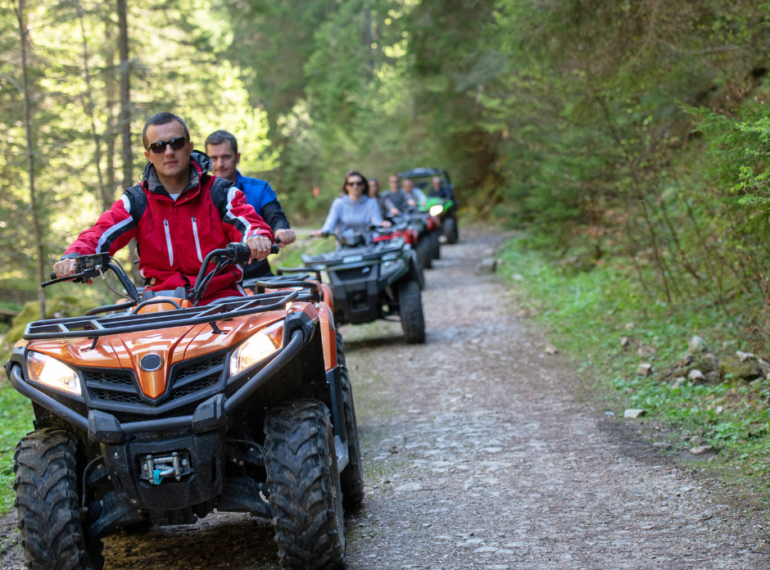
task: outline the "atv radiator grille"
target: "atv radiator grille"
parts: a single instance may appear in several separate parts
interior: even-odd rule
[[[134,373],[130,370],[114,369],[116,370],[84,370],[83,375],[86,385],[90,389],[93,399],[106,402],[139,404],[141,400],[136,392],[134,381]]]
[[[98,400],[103,401],[119,403],[141,404],[142,402],[138,395],[121,392],[117,392],[99,389],[92,389],[93,396]]]
[[[171,378],[171,390],[166,398],[161,397],[156,401],[149,401],[141,396],[136,386],[134,372],[127,369],[105,370],[83,370],[83,377],[92,400],[113,404],[125,404],[136,405],[142,408],[159,405],[165,401],[181,399],[215,387],[222,381],[224,372],[226,355],[221,353],[215,356],[201,358],[189,363],[181,363],[172,367]],[[138,412],[140,408],[132,408]],[[195,402],[194,397],[189,403]]]
[[[191,376],[216,367],[221,367],[224,363],[224,356],[223,355],[184,367],[176,374],[176,383]]]
[[[371,272],[374,266],[366,266],[357,268],[345,269],[335,271],[336,276],[343,281],[348,281],[352,280],[365,279],[371,276]]]
[[[116,384],[126,386],[133,386],[133,373],[129,371],[116,370],[112,371],[101,370],[99,371],[88,371],[84,372],[84,380],[87,382],[97,382],[100,384]]]
[[[225,359],[225,355],[220,355],[197,362],[186,366],[177,371],[173,382],[173,386],[170,399],[175,399],[190,395],[214,386],[220,382],[224,367]]]

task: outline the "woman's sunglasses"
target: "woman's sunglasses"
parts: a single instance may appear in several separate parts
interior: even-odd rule
[[[151,150],[153,153],[158,154],[165,152],[167,144],[173,150],[179,150],[185,147],[189,140],[185,137],[176,137],[167,141],[157,141],[150,144],[148,150]]]
[[[347,186],[361,186],[361,187],[365,186],[365,183],[361,181],[357,181],[355,182],[349,182],[348,181]]]

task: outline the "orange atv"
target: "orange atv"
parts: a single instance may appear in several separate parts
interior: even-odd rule
[[[339,332],[335,329],[330,289],[306,274],[265,279],[254,284],[257,294],[220,299],[206,306],[197,306],[213,276],[227,266],[249,260],[248,246],[235,243],[206,256],[194,289],[140,294],[118,263],[104,253],[77,258],[77,280],[86,281],[113,270],[127,293],[128,303],[95,308],[82,317],[51,319],[30,323],[5,368],[13,387],[32,401],[36,428],[19,442],[15,456],[15,491],[22,542],[29,569],[102,569],[102,539],[123,529],[140,526],[191,524],[213,511],[247,513],[272,520],[283,568],[344,567],[345,551],[343,508],[356,508],[363,499],[362,468],[352,393]]]

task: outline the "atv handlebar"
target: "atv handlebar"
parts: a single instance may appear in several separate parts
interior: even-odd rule
[[[56,283],[65,282],[85,283],[99,276],[104,277],[105,270],[111,270],[115,273],[134,305],[140,302],[139,295],[133,283],[118,262],[113,260],[107,252],[97,254],[74,257],[76,273],[72,275],[58,277],[53,270],[50,274],[52,280],[41,283],[42,288]],[[251,258],[251,250],[247,244],[235,242],[227,245],[226,248],[214,250],[208,253],[204,259],[192,292],[194,306],[199,302],[212,279],[227,265],[237,265],[248,263]],[[206,270],[211,262],[216,262],[216,267],[206,276]],[[277,254],[280,250],[277,245],[271,245],[270,254]]]
[[[234,242],[227,245],[226,248],[214,250],[208,253],[204,259],[198,274],[195,285],[191,293],[191,298],[194,306],[196,306],[202,298],[210,283],[217,274],[228,265],[241,265],[249,262],[251,258],[251,251],[248,245],[244,243]],[[270,251],[271,254],[277,254],[280,250],[278,245],[272,244]],[[206,274],[209,264],[213,262],[217,263],[215,267],[210,273]]]
[[[41,286],[46,287],[55,283],[66,281],[72,281],[78,283],[84,283],[98,276],[108,269],[113,269],[109,253],[98,253],[100,254],[85,255],[74,258],[76,273],[72,275],[59,278],[53,270],[50,274],[51,281],[43,282]]]

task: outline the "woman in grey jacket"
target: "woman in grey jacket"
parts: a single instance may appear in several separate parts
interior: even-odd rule
[[[337,231],[338,235],[348,229],[353,229],[356,233],[366,234],[370,225],[389,227],[391,222],[383,221],[377,200],[368,197],[368,181],[359,171],[351,170],[346,173],[345,179],[342,190],[344,195],[335,199],[332,204],[326,220],[322,228],[313,233],[319,237]]]

